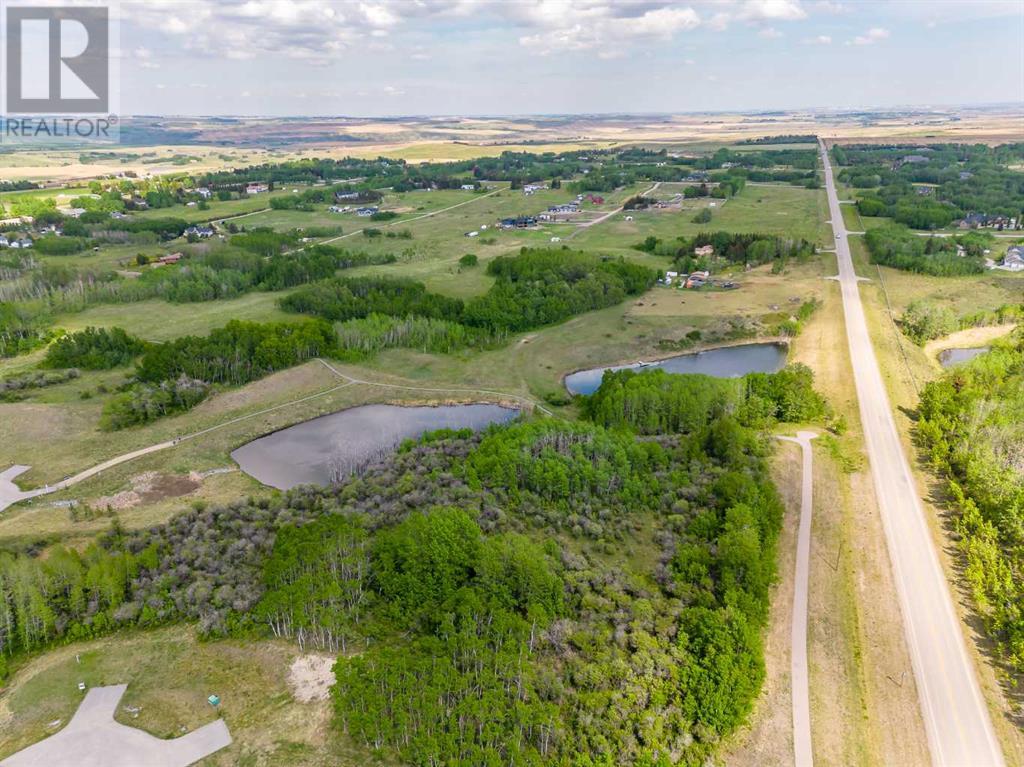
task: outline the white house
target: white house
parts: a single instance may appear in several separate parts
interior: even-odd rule
[[[460,189],[467,191],[475,191],[476,188],[474,184],[462,184]]]
[[[247,184],[246,193],[250,195],[262,193],[269,191],[269,184],[261,182]]]
[[[1000,266],[1001,269],[1014,272],[1024,271],[1024,246],[1017,246],[1009,248]]]
[[[195,193],[204,199],[208,199],[212,197],[212,193],[210,189],[206,187],[200,187],[195,189]]]

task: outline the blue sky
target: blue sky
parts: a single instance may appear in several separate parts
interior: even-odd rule
[[[933,105],[1024,101],[1024,0],[972,0],[867,2],[800,0],[697,0],[689,3],[654,0],[378,0],[374,2],[311,0],[121,0],[121,112],[131,114],[351,115],[356,116],[660,112]]]

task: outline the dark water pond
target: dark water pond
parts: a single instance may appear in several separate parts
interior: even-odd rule
[[[503,423],[513,420],[520,412],[516,409],[495,405],[471,404],[467,405],[409,407],[389,405],[369,405],[356,407],[310,420],[259,438],[233,451],[231,455],[243,471],[264,484],[280,489],[287,489],[303,484],[325,485],[347,476],[362,466],[389,454],[404,439],[417,437],[426,432],[444,428],[479,430],[493,423]]]
[[[940,353],[939,357],[939,361],[942,367],[947,368],[970,360],[979,355],[989,351],[989,347],[956,348],[948,349]]]
[[[788,350],[787,345],[780,343],[756,343],[713,349],[674,357],[644,365],[637,363],[608,368],[604,367],[581,371],[566,376],[565,385],[570,393],[588,395],[596,391],[599,387],[605,370],[617,370],[626,369],[643,370],[662,369],[670,373],[685,374],[702,374],[724,378],[738,377],[753,372],[776,372],[785,366]]]

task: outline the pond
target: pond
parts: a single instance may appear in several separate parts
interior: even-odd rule
[[[514,408],[485,404],[423,406],[369,405],[356,407],[310,420],[261,437],[238,448],[230,454],[243,471],[264,484],[283,490],[304,484],[326,485],[348,476],[362,467],[391,453],[404,439],[418,437],[426,432],[444,428],[478,430],[494,423],[505,423],[517,417],[520,412]]]
[[[945,350],[940,353],[938,358],[941,366],[945,369],[970,360],[990,350],[988,346],[983,347],[959,348],[953,348]]]
[[[565,385],[570,393],[588,395],[599,389],[605,369],[618,370],[624,369],[643,370],[662,369],[670,373],[685,374],[704,374],[715,377],[732,378],[755,372],[776,372],[785,366],[788,352],[788,345],[781,343],[755,343],[706,350],[701,352],[686,354],[651,363],[636,362],[630,365],[596,368],[573,373],[565,377]]]

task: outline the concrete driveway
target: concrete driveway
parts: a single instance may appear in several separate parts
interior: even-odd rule
[[[89,691],[69,724],[54,735],[13,755],[0,763],[0,767],[186,767],[229,745],[231,738],[226,724],[219,719],[185,736],[169,740],[159,739],[141,730],[114,722],[114,714],[127,685],[94,688]]]

